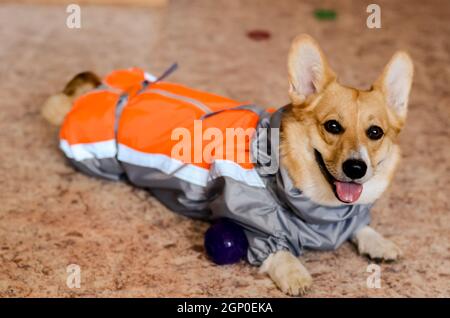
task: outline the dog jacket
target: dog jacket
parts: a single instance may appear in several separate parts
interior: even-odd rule
[[[306,249],[329,250],[337,248],[355,232],[370,222],[370,206],[357,204],[334,207],[323,206],[313,202],[294,186],[285,169],[278,166],[278,138],[273,138],[279,126],[284,107],[274,112],[266,111],[248,103],[241,103],[227,98],[196,90],[174,83],[155,81],[154,77],[137,68],[113,71],[103,79],[103,85],[78,98],[62,124],[60,132],[60,148],[76,168],[89,175],[114,180],[125,179],[134,185],[148,189],[157,198],[170,209],[183,215],[209,221],[224,217],[232,220],[243,227],[249,242],[247,257],[250,263],[259,265],[272,253],[281,250],[287,250],[298,256]],[[245,133],[241,140],[229,131]]]

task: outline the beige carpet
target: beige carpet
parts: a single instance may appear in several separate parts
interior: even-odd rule
[[[365,27],[367,2],[361,1],[173,1],[168,7],[160,9],[82,6],[82,29],[65,28],[65,6],[0,4],[0,296],[124,296],[184,296],[255,297],[283,296],[268,278],[257,275],[257,269],[244,263],[225,267],[215,266],[205,258],[202,242],[207,225],[177,216],[166,209],[144,191],[123,184],[97,180],[80,174],[67,164],[57,146],[57,130],[46,124],[39,116],[39,108],[47,96],[60,89],[72,75],[82,70],[91,69],[103,74],[115,68],[136,65],[158,74],[175,60],[181,65],[171,79],[191,86],[243,100],[251,100],[265,107],[283,105],[288,101],[285,62],[290,40],[298,33],[307,32],[318,39],[343,82],[362,87],[370,85],[396,48],[408,49],[415,61],[416,69],[408,123],[401,137],[404,157],[391,189],[374,207],[373,226],[398,244],[404,251],[404,258],[397,263],[381,264],[382,289],[368,289],[366,285],[368,260],[356,255],[354,247],[347,243],[335,252],[308,252],[303,258],[315,281],[309,297],[324,296],[393,297],[450,296],[450,40],[450,4],[447,0],[411,1],[376,1],[382,7],[382,30],[370,30]],[[66,266],[73,263],[81,266],[81,289],[71,289],[66,286]],[[312,13],[319,4],[337,9],[337,21],[317,21]],[[246,36],[247,30],[265,29],[273,35],[267,41],[253,41]]]

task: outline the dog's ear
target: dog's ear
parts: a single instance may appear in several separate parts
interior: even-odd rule
[[[315,40],[306,34],[303,34],[296,37],[292,42],[288,57],[288,65],[289,81],[290,85],[289,94],[293,104],[298,105],[303,104],[306,98],[323,90],[328,83],[335,78],[334,72],[330,68],[321,49]]]
[[[411,59],[407,53],[402,51],[398,51],[393,56],[389,62],[385,67],[381,75],[375,83],[374,87],[381,91],[385,95],[387,106],[402,120],[404,120],[407,112],[408,100],[413,78],[413,64]]]

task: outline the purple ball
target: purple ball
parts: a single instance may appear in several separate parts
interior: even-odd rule
[[[224,218],[215,222],[206,232],[204,243],[207,254],[213,262],[219,265],[231,264],[239,262],[247,254],[248,242],[244,231],[240,226],[228,219]]]

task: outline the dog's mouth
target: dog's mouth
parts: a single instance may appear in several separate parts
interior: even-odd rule
[[[332,188],[336,198],[342,202],[349,204],[356,202],[359,198],[361,194],[363,189],[363,185],[358,183],[352,182],[345,182],[337,180],[327,169],[321,153],[314,148],[316,161],[321,171],[325,178],[329,183]]]

